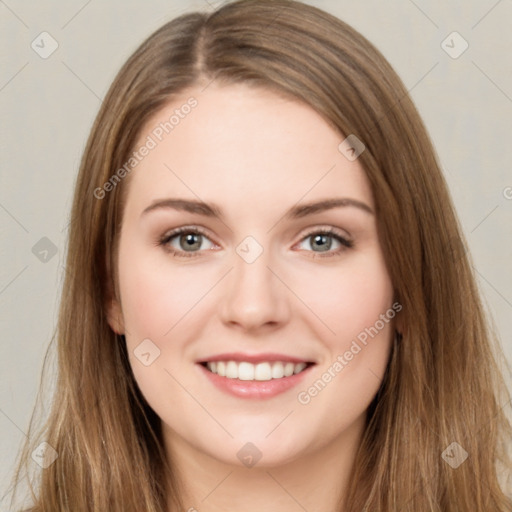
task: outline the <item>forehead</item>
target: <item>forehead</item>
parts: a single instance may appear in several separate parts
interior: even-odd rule
[[[303,197],[308,200],[336,195],[350,195],[372,205],[371,191],[364,171],[357,160],[349,161],[337,148],[345,137],[334,129],[311,107],[262,88],[253,88],[243,84],[218,86],[212,84],[204,90],[190,89],[174,99],[157,112],[144,126],[135,145],[136,150],[146,144],[152,147],[131,172],[127,208],[135,207],[139,210],[156,198],[180,195],[190,198],[225,202],[229,202],[235,207],[254,206],[274,208],[281,203],[285,207],[298,202]]]

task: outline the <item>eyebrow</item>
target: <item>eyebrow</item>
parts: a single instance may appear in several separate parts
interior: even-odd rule
[[[370,206],[363,202],[352,198],[333,198],[297,205],[288,210],[283,217],[288,220],[297,219],[332,209],[342,207],[354,207],[372,215],[375,213]],[[157,200],[144,209],[141,215],[142,217],[153,211],[164,209],[172,209],[180,211],[185,211],[194,214],[215,218],[222,219],[223,217],[221,208],[214,204],[196,200],[173,198],[165,198],[167,199]]]

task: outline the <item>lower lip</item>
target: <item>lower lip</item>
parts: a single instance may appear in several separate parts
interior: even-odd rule
[[[198,364],[200,369],[213,384],[219,389],[236,397],[261,399],[270,398],[289,390],[301,382],[310,371],[314,365],[311,365],[301,372],[288,377],[263,381],[247,381],[223,377],[210,371],[202,365]]]

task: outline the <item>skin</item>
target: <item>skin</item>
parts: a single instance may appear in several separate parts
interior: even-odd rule
[[[187,507],[207,512],[232,510],[250,512],[269,508],[284,511],[332,511],[343,497],[365,422],[365,413],[381,382],[390,352],[395,321],[387,323],[307,405],[299,402],[296,396],[314,383],[351,345],[356,336],[376,322],[393,305],[393,288],[381,251],[374,214],[349,205],[291,220],[284,219],[285,212],[294,205],[330,198],[352,198],[376,210],[369,183],[358,160],[350,161],[337,149],[343,138],[311,107],[248,85],[212,86],[203,91],[192,88],[156,114],[139,136],[138,148],[157,125],[166,120],[193,95],[199,103],[131,172],[120,239],[118,266],[120,302],[114,300],[107,313],[112,330],[125,334],[131,366],[142,393],[163,422],[165,447],[184,484],[184,499]],[[252,353],[278,352],[317,362],[305,382],[271,399],[245,399],[226,394],[212,385],[194,361],[214,354],[241,351]],[[175,257],[157,242],[165,233],[182,226],[201,226],[207,231],[193,257]],[[158,209],[143,215],[143,210],[157,200],[172,197],[213,202],[223,210],[223,220],[172,209]],[[355,244],[347,249],[332,237],[329,258],[308,234],[332,227]],[[250,265],[235,250],[247,235],[255,238],[264,252]],[[161,352],[150,366],[142,365],[133,352],[148,337]],[[263,454],[252,468],[244,466],[236,454],[249,441]],[[186,242],[178,234],[169,245],[186,253]]]

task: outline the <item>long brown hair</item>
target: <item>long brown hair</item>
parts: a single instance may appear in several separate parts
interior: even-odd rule
[[[142,512],[162,512],[181,508],[180,487],[173,476],[172,464],[163,451],[159,419],[141,396],[128,363],[124,340],[110,329],[106,319],[105,306],[117,291],[116,267],[117,245],[129,175],[100,198],[97,192],[127,162],[144,124],[163,106],[194,85],[243,83],[285,94],[314,108],[340,135],[340,142],[352,133],[367,146],[359,158],[371,184],[376,204],[379,236],[401,311],[403,333],[394,346],[383,383],[368,411],[368,421],[355,463],[344,512],[437,511],[511,511],[512,500],[503,487],[512,467],[507,443],[512,439],[512,427],[503,409],[510,396],[499,360],[505,361],[498,341],[485,316],[461,230],[432,144],[404,85],[380,52],[350,26],[322,10],[291,0],[244,0],[228,3],[211,14],[193,13],[178,17],[152,34],[125,63],[106,95],[91,132],[79,171],[71,215],[66,270],[57,329],[58,377],[49,419],[39,434],[26,442],[14,481],[21,480],[33,449],[43,440],[56,450],[59,458],[33,478],[33,512]],[[449,461],[463,449],[469,457],[457,467]]]

